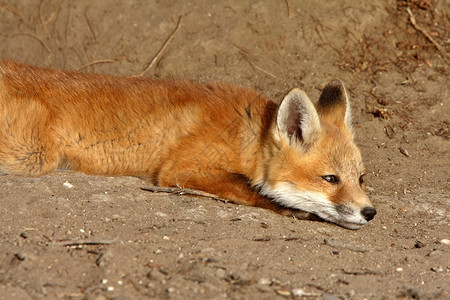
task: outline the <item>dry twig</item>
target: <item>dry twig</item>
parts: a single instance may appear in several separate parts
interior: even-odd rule
[[[141,189],[145,191],[155,192],[156,193],[160,192],[165,193],[181,195],[187,195],[205,197],[226,202],[228,201],[226,200],[221,198],[216,195],[201,191],[197,190],[179,187],[164,187],[152,186],[148,186],[146,187],[142,187]]]
[[[412,25],[415,29],[423,34],[439,51],[442,57],[445,58],[446,58],[447,54],[445,50],[440,44],[436,42],[428,32],[416,23],[416,20],[409,6],[408,8],[407,6],[406,10],[408,13],[410,17],[410,21]]]
[[[158,59],[167,46],[171,41],[178,30],[181,26],[182,16],[181,14],[178,19],[177,25],[173,31],[163,44],[162,46],[149,64],[145,69],[145,70],[135,76],[137,76],[139,77],[144,75],[147,71],[151,69],[151,68]]]

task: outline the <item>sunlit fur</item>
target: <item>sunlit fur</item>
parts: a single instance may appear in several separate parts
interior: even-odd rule
[[[112,176],[129,175],[147,178],[153,185],[198,189],[238,203],[266,208],[285,215],[309,218],[308,212],[345,227],[355,229],[367,223],[360,212],[363,207],[372,207],[359,182],[363,169],[360,153],[354,143],[350,129],[349,107],[345,90],[340,82],[331,82],[324,90],[324,100],[315,108],[303,91],[294,89],[283,100],[285,110],[253,90],[219,83],[201,84],[190,81],[156,80],[139,77],[121,77],[37,68],[4,60],[0,64],[0,173],[40,176],[58,169],[65,169],[87,173]],[[338,185],[326,182],[322,177],[333,174],[340,178]]]

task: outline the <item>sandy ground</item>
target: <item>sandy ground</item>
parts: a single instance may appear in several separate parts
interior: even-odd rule
[[[211,199],[147,192],[139,189],[149,183],[142,179],[127,177],[114,178],[61,173],[35,178],[0,175],[0,298],[5,299],[294,299],[449,299],[450,266],[449,223],[450,134],[449,67],[449,2],[444,0],[370,1],[357,0],[327,1],[193,1],[30,1],[0,1],[0,57],[43,66],[119,75],[137,75],[146,68],[170,36],[174,34],[145,76],[163,78],[188,78],[203,82],[220,81],[251,87],[278,101],[292,87],[301,87],[315,100],[328,80],[338,78],[345,82],[351,96],[357,136],[367,167],[367,191],[378,211],[376,218],[360,231],[350,231],[328,223],[296,220],[261,209],[219,202]],[[416,28],[412,23],[407,7],[415,18]],[[175,30],[180,15],[182,25]]]

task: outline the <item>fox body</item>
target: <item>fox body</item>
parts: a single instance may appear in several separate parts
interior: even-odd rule
[[[149,178],[154,185],[172,187],[177,186],[204,191],[237,203],[267,208],[283,214],[304,218],[315,216],[350,229],[358,229],[372,219],[376,212],[364,191],[364,169],[360,153],[353,140],[350,109],[346,90],[341,82],[333,81],[326,86],[315,107],[304,92],[298,89],[292,89],[278,105],[252,90],[223,84],[201,84],[188,81],[155,80],[137,77],[122,77],[45,69],[3,60],[0,64],[0,172],[33,176],[47,174],[57,169],[67,169],[86,173],[112,176],[127,175]]]

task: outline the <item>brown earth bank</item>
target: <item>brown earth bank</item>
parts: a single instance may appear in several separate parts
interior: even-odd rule
[[[329,223],[296,220],[261,209],[225,203],[206,198],[141,191],[149,182],[133,177],[101,177],[63,172],[37,178],[0,175],[0,299],[167,299],[420,299],[449,299],[450,266],[449,191],[450,168],[449,141],[450,112],[449,89],[449,2],[444,0],[365,1],[361,0],[323,1],[113,1],[30,1],[0,1],[0,57],[41,66],[119,75],[137,75],[144,71],[144,77],[192,79],[202,82],[220,81],[254,88],[278,102],[291,87],[303,88],[315,101],[326,83],[335,77],[345,82],[351,97],[357,137],[367,168],[367,191],[378,211],[374,220],[359,231],[350,231]]]

